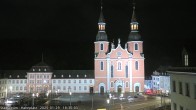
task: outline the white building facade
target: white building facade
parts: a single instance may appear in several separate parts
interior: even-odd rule
[[[29,70],[6,70],[1,72],[2,75],[0,79],[0,98],[3,98],[10,97],[15,94],[22,94],[20,93],[31,94],[33,93],[38,94],[36,93],[41,94],[58,93],[66,93],[70,92],[75,93],[93,93],[94,83],[94,75],[93,70],[52,70],[52,68],[43,62],[40,62]]]
[[[183,67],[179,68],[176,68],[173,70],[168,71],[171,77],[171,110],[195,110],[196,108],[196,68],[192,68],[188,67],[184,68]],[[185,72],[188,71],[190,72]]]
[[[170,93],[170,75],[169,77],[168,73],[160,73],[156,71],[152,73],[154,74],[150,76],[152,76],[152,88],[154,93],[159,94],[163,94],[161,93],[166,94]]]

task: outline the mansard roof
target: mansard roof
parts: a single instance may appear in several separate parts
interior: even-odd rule
[[[43,62],[40,62],[34,66],[33,65],[29,71],[30,72],[52,72],[52,67],[49,66],[49,65],[42,61]]]
[[[52,79],[62,79],[66,78],[73,79],[83,79],[81,78],[88,79],[93,79],[94,77],[94,70],[54,70],[52,77]]]
[[[26,77],[27,73],[25,73],[29,70],[3,70],[3,72],[2,70],[0,74],[2,74],[1,78],[14,79],[26,79]]]

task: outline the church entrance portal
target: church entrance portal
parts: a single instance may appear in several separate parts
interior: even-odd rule
[[[139,86],[135,86],[135,92],[139,92]]]
[[[100,88],[100,93],[103,94],[104,94],[104,87],[102,85]]]
[[[120,84],[118,87],[118,93],[120,94],[122,91],[122,86]]]

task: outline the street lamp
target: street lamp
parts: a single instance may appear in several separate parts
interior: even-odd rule
[[[11,98],[12,90],[12,86],[10,86],[10,96]]]
[[[71,105],[71,98],[72,92],[71,91],[69,92],[70,98],[70,107]]]
[[[32,105],[34,108],[34,98],[35,94],[33,92],[32,97]]]
[[[110,108],[110,99],[107,99],[108,109],[109,110]]]
[[[72,94],[70,86],[68,89],[70,97],[70,107],[71,105],[71,96]]]

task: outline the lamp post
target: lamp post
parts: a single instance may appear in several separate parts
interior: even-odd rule
[[[108,106],[108,110],[110,110],[110,99],[108,97],[107,102]]]
[[[71,105],[71,94],[72,96],[71,88],[69,86],[69,90],[70,100],[70,107]]]
[[[34,98],[35,94],[33,92],[32,97],[32,105],[34,108]]]
[[[11,97],[12,91],[12,86],[10,86],[10,96],[8,97]]]

